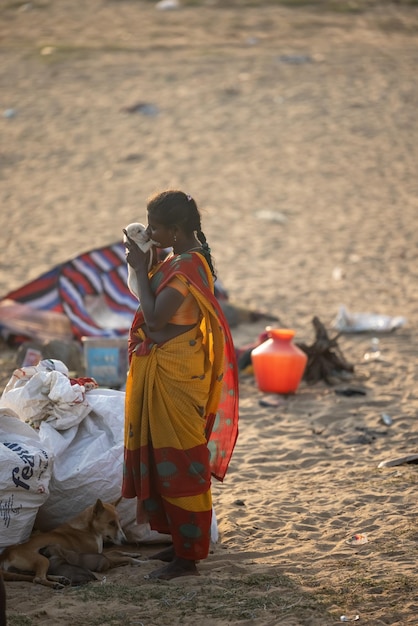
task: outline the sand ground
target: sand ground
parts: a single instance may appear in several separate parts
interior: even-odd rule
[[[379,461],[417,453],[418,245],[418,124],[418,10],[393,5],[357,12],[276,6],[198,3],[170,11],[157,10],[154,2],[103,0],[45,0],[26,4],[10,2],[0,6],[1,58],[0,234],[2,241],[0,292],[4,294],[73,255],[120,239],[122,227],[132,221],[143,221],[145,200],[152,192],[174,185],[192,194],[204,210],[204,228],[215,258],[218,272],[233,302],[279,315],[282,325],[294,328],[300,341],[313,342],[312,316],[317,315],[329,330],[341,304],[351,311],[406,316],[407,324],[393,333],[379,334],[382,359],[369,362],[362,358],[375,333],[341,335],[338,345],[355,369],[350,385],[363,388],[367,395],[347,397],[334,393],[348,384],[302,386],[294,396],[280,397],[278,407],[260,406],[263,397],[251,375],[241,376],[241,433],[227,479],[213,489],[221,539],[208,559],[200,565],[201,576],[157,584],[142,578],[153,566],[112,570],[104,583],[57,592],[25,583],[7,583],[9,624],[13,625],[161,624],[325,626],[356,615],[365,626],[417,624],[417,465],[406,464],[378,470]],[[255,340],[265,324],[242,324],[233,330],[237,346]],[[3,344],[1,380],[6,382],[13,368],[13,353]],[[351,547],[346,540],[358,532],[367,533],[368,544]],[[124,108],[138,104],[149,105],[132,114]],[[394,419],[391,427],[382,423],[382,412]]]

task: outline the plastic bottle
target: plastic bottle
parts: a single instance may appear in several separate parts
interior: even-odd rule
[[[251,352],[251,357],[256,381],[260,390],[264,392],[283,394],[291,394],[296,392],[302,378],[307,362],[307,355],[292,342],[296,331],[288,329],[267,328],[268,339]]]

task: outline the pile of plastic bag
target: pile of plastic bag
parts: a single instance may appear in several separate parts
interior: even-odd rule
[[[26,540],[34,527],[42,531],[51,529],[69,520],[95,502],[98,497],[107,502],[114,502],[120,497],[123,471],[124,392],[110,389],[99,389],[91,379],[69,379],[67,367],[60,361],[44,360],[37,365],[16,370],[3,392],[0,403],[0,551],[9,545]],[[169,541],[170,537],[151,530],[148,524],[136,524],[136,499],[124,500],[117,506],[122,525],[129,542]]]

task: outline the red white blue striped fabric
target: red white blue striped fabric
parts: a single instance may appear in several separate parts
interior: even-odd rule
[[[84,253],[73,259],[57,266],[29,283],[5,295],[3,299],[9,299],[29,306],[35,309],[52,311],[63,313],[69,318],[74,336],[77,340],[84,336],[115,337],[127,335],[134,314],[138,306],[137,300],[130,292],[127,286],[127,268],[123,243],[117,243]],[[92,312],[92,304],[96,299],[102,308],[101,323]],[[102,323],[108,316],[109,324]]]

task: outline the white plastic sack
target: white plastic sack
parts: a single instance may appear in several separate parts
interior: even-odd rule
[[[66,366],[59,360],[42,360],[38,365],[20,368],[15,371],[4,390],[0,400],[0,407],[11,409],[21,420],[37,428],[42,421],[54,422],[58,429],[63,430],[79,424],[90,411],[90,406],[87,400],[84,385],[71,384]]]
[[[48,499],[52,465],[51,454],[41,444],[38,434],[29,426],[25,424],[12,411],[0,408],[0,552],[7,546],[24,541],[30,536],[38,509]]]
[[[54,451],[55,460],[53,473],[50,485],[50,496],[39,512],[35,525],[42,530],[49,530],[73,517],[95,502],[97,498],[110,502],[118,500],[121,492],[123,453],[123,440],[124,392],[107,389],[96,389],[87,393],[91,411],[80,423],[63,431],[57,429],[57,424],[44,420],[40,425],[39,434],[43,447]]]

